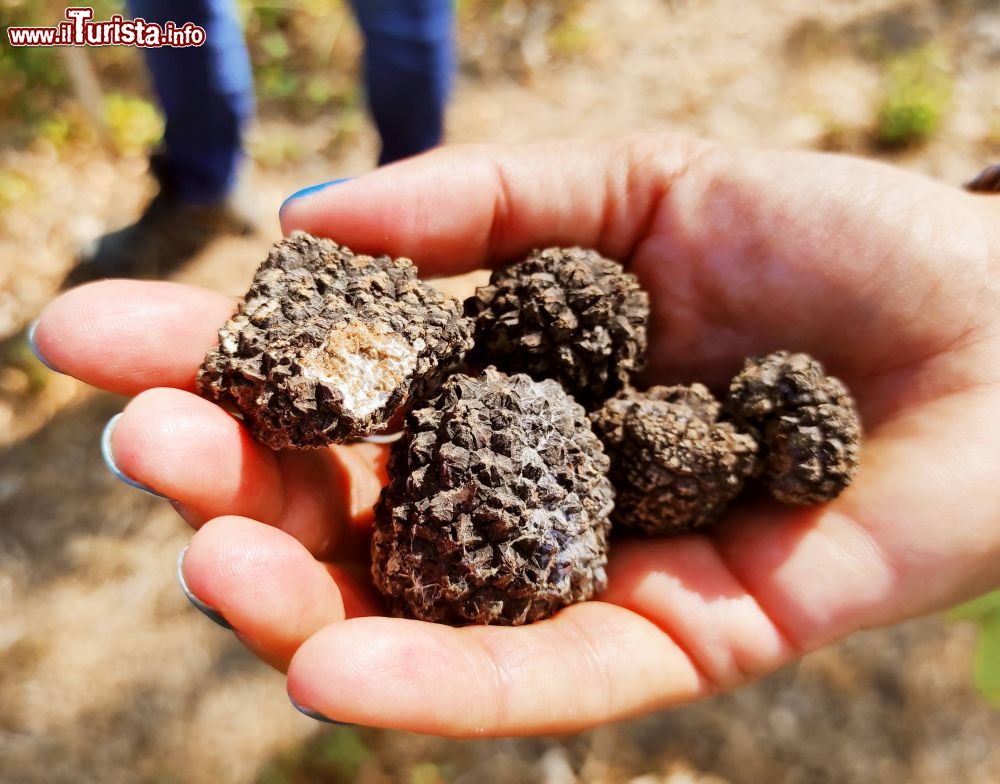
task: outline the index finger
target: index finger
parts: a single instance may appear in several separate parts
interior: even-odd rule
[[[37,349],[49,363],[60,371],[104,390],[130,396],[153,387],[171,387],[193,391],[197,371],[207,351],[218,342],[217,330],[235,312],[236,302],[233,298],[205,289],[175,283],[120,280],[108,280],[85,285],[67,292],[49,304],[39,320],[34,337]]]

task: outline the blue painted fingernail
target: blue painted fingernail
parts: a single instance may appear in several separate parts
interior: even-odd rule
[[[279,209],[279,217],[289,204],[294,201],[304,197],[321,191],[329,187],[345,182],[350,181],[354,177],[348,177],[344,178],[340,178],[304,188],[295,192],[286,198]]]
[[[221,627],[228,630],[234,629],[218,610],[208,605],[200,599],[191,591],[186,582],[183,571],[183,564],[185,555],[190,546],[185,546],[181,551],[178,558],[176,573],[177,580],[184,594],[191,604],[209,619]]]
[[[39,322],[38,318],[29,325],[26,335],[27,342],[30,349],[39,362],[49,369],[57,373],[63,374],[63,372],[49,361],[40,350],[36,341],[36,333]]]
[[[290,702],[296,710],[308,718],[321,722],[341,726],[353,726],[352,724],[333,720],[314,710],[301,705],[297,702],[289,695]]]
[[[112,434],[117,423],[123,414],[119,413],[111,418],[106,424],[101,437],[101,448],[102,456],[107,467],[116,477],[126,484],[158,498],[169,500],[167,496],[161,494],[144,484],[133,479],[120,470],[115,462],[112,451],[111,442]]]

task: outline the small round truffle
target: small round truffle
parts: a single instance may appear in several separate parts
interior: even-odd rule
[[[741,491],[754,466],[758,446],[751,435],[738,432],[731,424],[718,421],[720,405],[702,384],[688,386],[656,386],[644,392],[627,390],[607,401],[602,408],[591,414],[591,420],[611,459],[610,476],[617,492],[613,521],[652,534],[676,533],[708,525],[717,519],[730,501]]]
[[[433,394],[443,379],[460,364],[472,343],[472,322],[461,314],[461,303],[421,281],[410,259],[360,255],[331,241],[299,232],[275,244],[234,316],[219,330],[220,344],[209,351],[197,378],[200,394],[239,410],[256,438],[275,449],[317,447],[379,432],[409,401]]]
[[[726,410],[739,425],[755,430],[761,438],[762,477],[775,499],[790,504],[820,504],[835,498],[850,484],[858,469],[861,432],[860,418],[851,395],[839,379],[826,375],[821,364],[806,354],[781,351],[761,357],[751,357],[731,383],[726,403]]]
[[[488,286],[481,287],[466,302],[466,313],[476,319],[476,356],[484,363],[493,363],[506,372],[525,372],[537,379],[556,378],[585,408],[592,409],[627,385],[632,373],[644,367],[649,300],[634,275],[625,272],[621,265],[590,250],[550,248],[533,252],[526,260],[494,270]]]
[[[372,547],[372,573],[393,614],[455,625],[478,624],[520,625],[548,617],[566,605],[588,599],[605,587],[609,514],[613,506],[613,489],[607,477],[608,460],[583,411],[554,380],[536,382],[526,375],[506,375],[491,367],[478,377],[456,374],[446,381],[437,399],[408,413],[403,438],[393,446],[388,466],[389,480],[377,505]]]

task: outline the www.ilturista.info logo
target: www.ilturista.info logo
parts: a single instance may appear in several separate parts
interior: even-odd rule
[[[181,25],[168,21],[161,25],[147,22],[143,18],[127,19],[115,14],[107,21],[93,22],[94,10],[90,7],[70,7],[65,10],[65,20],[52,27],[8,27],[8,38],[11,46],[30,47],[75,46],[110,46],[119,45],[149,48],[168,47],[200,47],[205,43],[206,35],[204,28],[189,22]]]

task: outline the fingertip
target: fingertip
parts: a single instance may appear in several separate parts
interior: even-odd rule
[[[293,701],[334,720],[372,726],[393,726],[421,731],[446,732],[449,725],[463,720],[452,713],[454,689],[441,684],[441,676],[448,670],[461,682],[466,673],[446,664],[453,661],[455,650],[447,644],[455,629],[406,619],[365,616],[326,626],[304,641],[291,659],[286,673],[288,694]],[[427,681],[436,683],[440,699],[428,699]]]
[[[38,351],[51,366],[97,387],[121,394],[132,395],[157,385],[193,390],[195,374],[208,349],[217,343],[217,330],[233,312],[233,300],[216,292],[185,285],[158,281],[104,280],[83,285],[61,294],[44,309],[33,335]]]
[[[47,367],[56,372],[68,375],[75,375],[69,367],[76,365],[72,361],[72,356],[80,326],[81,315],[89,298],[95,290],[100,291],[98,282],[90,282],[65,291],[47,304],[39,316],[28,328],[27,335],[29,346],[37,358]]]
[[[185,559],[184,572],[189,587],[202,601],[219,611],[240,633],[241,639],[264,659],[282,670],[300,644],[318,629],[344,619],[344,604],[339,587],[326,569],[293,537],[272,526],[240,516],[224,516],[209,521],[194,536]]]
[[[181,549],[178,558],[176,568],[176,579],[184,595],[192,606],[214,623],[227,630],[232,630],[232,626],[222,615],[219,611],[205,602],[190,588],[185,572],[185,559],[190,546],[188,545]]]
[[[120,468],[114,443],[119,424],[123,418],[124,412],[120,412],[109,419],[102,431],[100,442],[102,457],[106,467],[115,477],[127,485],[157,498],[167,499],[167,496],[155,490],[150,486],[138,480]]]
[[[340,726],[354,726],[349,723],[334,720],[327,717],[319,712],[300,704],[293,699],[289,694],[289,699],[294,709],[307,718],[320,722]]]
[[[51,371],[62,374],[63,372],[49,360],[45,352],[39,343],[38,330],[40,319],[34,319],[27,329],[25,335],[28,346],[32,353],[39,362]]]
[[[106,456],[125,482],[178,502],[184,519],[206,520],[222,513],[232,513],[272,519],[281,513],[282,481],[274,453],[254,440],[241,423],[214,404],[186,391],[156,387],[138,394],[106,431]]]

